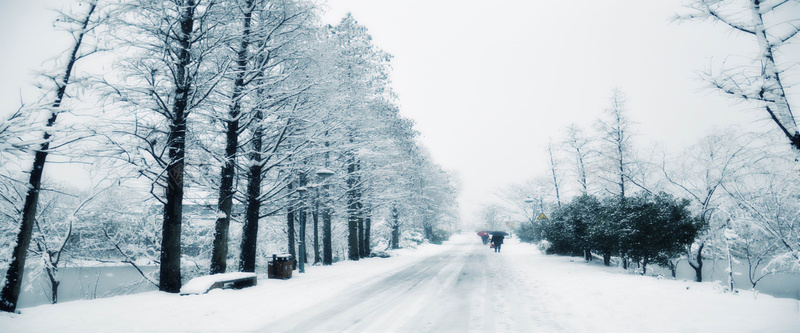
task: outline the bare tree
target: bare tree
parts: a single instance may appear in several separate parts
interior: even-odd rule
[[[560,182],[557,176],[557,164],[553,154],[553,144],[549,143],[547,147],[548,152],[551,171],[553,180],[552,182],[555,192],[556,199],[558,207],[561,207],[561,201],[559,189]]]
[[[14,248],[11,263],[6,273],[5,283],[0,296],[0,311],[15,312],[24,273],[25,261],[33,230],[35,219],[44,166],[50,149],[51,138],[59,113],[63,111],[61,107],[65,97],[75,64],[86,55],[80,53],[84,38],[93,28],[93,15],[96,11],[97,1],[89,1],[86,13],[77,17],[65,14],[62,16],[71,26],[69,30],[74,40],[73,46],[63,72],[52,77],[55,84],[53,95],[53,101],[49,107],[50,115],[47,121],[41,145],[36,151],[33,164],[30,173],[28,189],[22,213],[20,228]]]
[[[502,207],[493,204],[483,207],[480,211],[480,218],[488,230],[499,230],[502,225]]]
[[[792,79],[791,71],[797,71],[795,53],[781,50],[796,40],[800,31],[800,18],[797,14],[800,9],[800,2],[793,0],[694,0],[687,5],[688,13],[679,15],[675,19],[690,20],[708,20],[721,23],[729,27],[732,31],[750,36],[755,42],[755,56],[751,62],[730,68],[724,68],[717,75],[709,71],[702,76],[717,89],[738,99],[757,102],[795,149],[800,149],[800,134],[797,123],[792,111],[792,104],[786,91],[791,84],[786,82],[787,78]]]
[[[225,141],[225,150],[223,164],[221,170],[218,202],[217,207],[219,213],[215,223],[214,241],[212,249],[210,270],[210,274],[224,273],[227,267],[228,235],[234,196],[234,184],[236,157],[239,144],[239,130],[243,99],[247,83],[252,75],[248,75],[248,65],[250,61],[249,55],[252,31],[251,26],[252,16],[256,4],[254,0],[244,0],[229,6],[230,13],[237,17],[241,16],[240,30],[235,33],[238,44],[236,48],[236,60],[233,72],[233,85],[230,97],[230,103],[228,113],[224,120],[226,126]]]
[[[60,283],[60,279],[58,275],[59,267],[73,236],[74,225],[85,207],[102,193],[110,187],[104,187],[99,181],[88,193],[73,194],[66,193],[80,193],[80,191],[66,191],[61,189],[49,192],[49,197],[42,206],[35,222],[36,231],[34,240],[36,247],[32,250],[43,262],[44,271],[47,275],[50,285],[50,294],[51,304],[58,303],[58,290]],[[74,200],[62,200],[67,197]]]
[[[723,183],[722,187],[734,199],[737,208],[743,211],[742,216],[763,231],[777,247],[775,258],[768,264],[773,267],[788,266],[796,266],[800,259],[800,217],[797,213],[797,207],[800,207],[800,199],[795,195],[799,190],[800,179],[794,170],[790,166],[794,161],[794,154],[787,154],[783,156],[773,154],[757,163],[749,163],[748,168],[748,173],[735,181]]]
[[[571,124],[566,129],[566,137],[564,140],[564,145],[568,146],[570,154],[574,156],[573,163],[573,169],[577,178],[577,181],[583,194],[589,194],[588,177],[588,167],[594,151],[589,146],[590,141],[585,135],[580,127],[576,124]]]
[[[119,5],[115,35],[119,47],[133,50],[117,61],[120,69],[107,85],[113,96],[127,113],[121,114],[114,124],[124,136],[121,157],[138,166],[138,172],[152,181],[151,194],[163,204],[163,217],[160,260],[159,290],[178,293],[181,286],[181,233],[187,159],[187,139],[190,133],[190,118],[195,111],[202,109],[221,78],[225,65],[215,62],[212,56],[220,47],[225,36],[217,32],[221,25],[216,0],[170,0],[166,1],[126,1]]]
[[[597,127],[601,134],[603,156],[605,157],[608,168],[607,172],[601,174],[601,178],[607,183],[612,185],[606,189],[606,190],[624,200],[627,191],[631,191],[628,187],[630,180],[631,166],[633,162],[631,140],[633,133],[632,134],[631,122],[627,115],[625,107],[625,97],[621,90],[614,89],[611,100],[611,106],[605,110],[606,118],[599,120]]]
[[[665,178],[681,192],[689,196],[697,207],[697,215],[703,228],[700,235],[688,249],[690,266],[695,270],[695,278],[696,282],[702,282],[703,252],[709,243],[718,237],[716,233],[723,229],[724,225],[714,217],[720,203],[720,197],[724,194],[719,191],[724,183],[731,180],[749,158],[754,158],[747,155],[747,144],[753,140],[752,136],[746,135],[740,135],[730,131],[712,133],[703,138],[696,144],[688,148],[677,161],[673,170],[668,170],[665,158],[662,167]]]

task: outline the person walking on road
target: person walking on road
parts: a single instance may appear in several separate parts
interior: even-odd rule
[[[484,245],[487,244],[489,237],[489,233],[486,231],[481,231],[476,234],[479,236],[480,236]]]
[[[503,244],[504,236],[502,233],[493,233],[491,239],[491,241],[494,246],[494,251],[496,252],[500,252],[502,244]]]

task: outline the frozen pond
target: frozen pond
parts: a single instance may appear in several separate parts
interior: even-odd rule
[[[124,266],[76,267],[59,268],[59,275],[61,282],[58,299],[59,303],[68,301],[108,297],[117,295],[157,290],[157,287],[144,280],[137,270],[129,265]],[[39,275],[32,286],[22,291],[18,304],[20,308],[50,303],[50,289],[49,280],[45,273],[33,272],[29,267],[26,271],[26,284],[32,275]],[[146,273],[152,273],[158,270],[157,266],[139,267]]]
[[[800,299],[800,274],[777,274],[763,278],[757,285],[756,289],[759,293],[768,294],[776,297]],[[721,281],[723,286],[727,286],[728,279],[728,275],[726,271],[727,266],[727,262],[723,260],[715,260],[705,259],[703,270],[703,281]],[[742,275],[734,275],[734,284],[736,289],[751,290],[751,285],[747,276],[748,268],[743,259],[741,264],[734,264],[734,272],[740,272]],[[690,281],[694,281],[695,277],[695,272],[684,259],[678,263],[677,278]],[[666,276],[670,276],[667,270],[659,272]]]

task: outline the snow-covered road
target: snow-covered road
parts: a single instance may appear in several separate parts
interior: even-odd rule
[[[427,258],[353,289],[347,290],[333,297],[331,301],[320,303],[298,313],[275,321],[263,327],[264,331],[316,332],[320,331],[349,332],[440,332],[455,331],[462,332],[475,331],[485,332],[508,331],[523,332],[542,331],[543,327],[550,331],[568,331],[546,316],[546,311],[536,304],[535,296],[527,286],[518,282],[510,272],[509,259],[502,253],[495,253],[474,238],[459,237],[455,239],[445,252]],[[530,313],[538,314],[531,318]]]
[[[23,308],[20,314],[0,313],[0,332],[371,332],[748,332],[800,332],[800,303],[796,300],[775,298],[743,291],[736,295],[724,293],[713,283],[695,283],[620,273],[619,268],[587,264],[576,258],[543,255],[530,244],[520,244],[514,239],[507,240],[502,253],[494,253],[473,234],[455,235],[442,246],[425,245],[415,250],[400,250],[391,258],[339,262],[327,267],[309,266],[306,274],[296,274],[291,280],[269,280],[261,275],[257,286],[240,290],[214,290],[204,295],[182,296],[158,292]]]

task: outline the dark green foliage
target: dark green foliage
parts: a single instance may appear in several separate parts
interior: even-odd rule
[[[688,209],[689,201],[684,199],[677,199],[667,193],[661,193],[657,195],[644,194],[625,200],[626,217],[624,221],[625,227],[631,230],[630,234],[625,237],[628,245],[625,249],[627,256],[641,263],[643,273],[646,272],[646,264],[653,263],[666,266],[669,260],[679,255],[684,251],[686,246],[692,243],[702,226],[696,219],[692,217]]]
[[[513,231],[516,237],[522,242],[530,243],[534,243],[538,242],[542,240],[543,224],[537,221],[533,223],[529,222],[525,222],[516,227]]]
[[[583,195],[573,199],[569,204],[563,206],[555,211],[551,220],[542,220],[542,236],[552,244],[547,253],[569,255],[584,255],[589,253],[592,247],[591,230],[593,226],[599,223],[597,219],[601,216],[602,209],[600,202],[593,196]]]
[[[451,234],[447,231],[443,229],[437,228],[433,227],[435,228],[432,228],[432,234],[431,232],[430,242],[434,244],[440,244],[445,241],[449,240]]]
[[[611,256],[618,254],[639,262],[645,273],[647,264],[652,263],[667,265],[670,259],[680,255],[687,245],[692,243],[698,232],[703,227],[701,223],[692,217],[688,209],[689,202],[684,199],[677,199],[668,194],[663,193],[656,195],[644,193],[621,200],[617,196],[600,201],[593,196],[583,195],[574,199],[570,203],[555,211],[551,220],[544,220],[541,224],[541,236],[551,243],[548,253],[566,255],[584,255],[587,260],[591,260],[590,253],[593,251],[602,255],[605,264],[609,266]],[[533,240],[536,236],[536,226],[518,228],[519,237]]]
[[[631,230],[621,222],[625,221],[626,212],[618,197],[614,196],[603,200],[601,206],[598,210],[598,215],[596,219],[596,223],[589,227],[589,233],[592,244],[592,248],[603,257],[605,265],[610,265],[610,259],[612,255],[619,254],[621,250],[625,245],[625,241]]]

